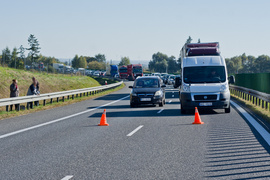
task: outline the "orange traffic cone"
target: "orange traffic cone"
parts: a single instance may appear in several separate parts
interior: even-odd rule
[[[195,107],[195,119],[193,123],[191,124],[204,124],[204,122],[202,122],[198,111],[197,107]]]
[[[107,124],[106,115],[106,109],[104,109],[104,111],[101,117],[100,124],[97,126],[109,126],[108,122]]]

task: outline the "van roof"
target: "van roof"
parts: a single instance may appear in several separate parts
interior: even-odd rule
[[[226,66],[224,58],[221,56],[192,56],[190,57],[185,57],[183,60],[183,67],[198,66]]]

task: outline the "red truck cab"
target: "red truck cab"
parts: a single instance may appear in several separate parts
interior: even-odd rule
[[[121,66],[119,69],[119,75],[121,79],[127,79],[128,77],[128,70],[127,66]]]

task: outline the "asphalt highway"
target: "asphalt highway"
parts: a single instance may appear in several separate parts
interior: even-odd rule
[[[166,103],[164,107],[145,106],[133,108],[129,108],[129,97],[130,89],[126,88],[133,82],[126,82],[126,87],[112,94],[66,106],[0,121],[0,179],[7,180],[32,180],[42,179],[63,180],[74,179],[78,180],[87,179],[198,179],[270,179],[270,149],[268,144],[249,122],[233,107],[228,115],[222,110],[199,111],[204,125],[192,125],[194,114],[181,115],[177,90],[170,86],[166,87]],[[102,113],[105,108],[109,127],[102,127],[98,126]]]

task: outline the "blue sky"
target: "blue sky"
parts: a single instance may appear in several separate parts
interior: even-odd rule
[[[270,1],[266,0],[175,0],[77,0],[48,0],[44,1],[38,0],[0,0],[1,5],[0,18],[1,16],[0,37],[0,49],[4,49],[7,45],[9,48],[18,47],[22,45],[27,48],[27,39],[30,34],[34,34],[38,39],[42,48],[41,53],[46,56],[53,56],[59,58],[73,58],[75,54],[82,55],[93,56],[98,53],[104,53],[108,59],[118,60],[123,56],[129,56],[131,60],[150,60],[153,53],[161,52],[179,57],[179,52],[189,35],[193,38],[193,42],[197,42],[198,38],[203,42],[207,42],[216,41],[220,42],[221,51],[223,56],[230,57],[244,53],[256,56],[263,54],[270,55]]]

